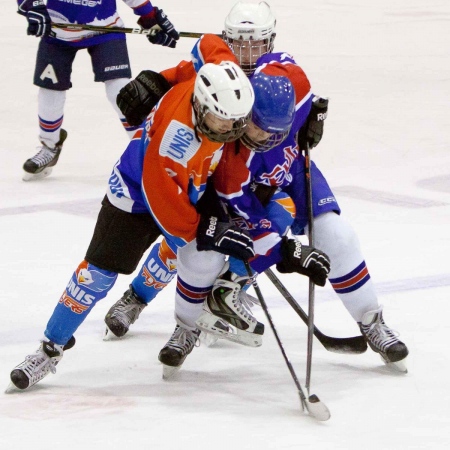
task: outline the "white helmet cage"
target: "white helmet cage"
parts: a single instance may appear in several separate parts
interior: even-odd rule
[[[225,20],[225,28],[222,33],[224,40],[228,45],[238,60],[241,67],[247,75],[251,75],[255,71],[257,59],[264,54],[272,52],[274,45],[276,20],[268,4],[264,1],[257,4],[244,2],[239,1],[232,9]]]
[[[233,141],[241,137],[249,120],[254,100],[254,93],[250,81],[242,70],[235,63],[226,61],[218,65],[210,63],[203,65],[198,72],[194,86],[193,103],[197,122],[196,126],[199,131],[207,136],[209,140],[222,143]],[[208,127],[205,122],[205,117],[209,112],[221,119],[228,120],[233,120],[233,127],[229,132],[223,133],[216,132]]]

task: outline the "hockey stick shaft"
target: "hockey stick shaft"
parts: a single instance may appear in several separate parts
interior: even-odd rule
[[[159,32],[157,28],[145,29],[138,27],[133,28],[113,27],[107,27],[91,25],[81,24],[72,24],[56,23],[52,23],[52,28],[65,29],[71,31],[79,31],[84,30],[100,32],[107,33],[118,33],[133,34],[150,35],[154,35]],[[179,32],[180,37],[199,38],[203,35],[203,33],[191,32]]]
[[[272,318],[270,314],[266,303],[263,297],[260,289],[255,278],[253,277],[253,273],[248,262],[244,260],[245,267],[250,278],[253,282],[253,287],[255,291],[262,308],[269,323],[281,352],[292,377],[297,388],[303,409],[307,409],[306,401],[306,397],[297,376],[289,359],[288,358],[283,345],[280,339]]]
[[[343,338],[330,337],[324,334],[315,326],[313,328],[315,336],[327,351],[338,353],[344,353],[357,354],[364,353],[367,349],[367,344],[362,335],[353,337]],[[308,316],[295,299],[286,288],[271,269],[267,269],[264,273],[274,285],[285,299],[299,316],[305,324],[308,324]]]
[[[252,280],[254,289],[277,342],[290,373],[297,388],[303,410],[305,410],[319,421],[327,421],[330,417],[330,413],[326,405],[318,399],[317,395],[313,395],[306,397],[293,367],[287,355],[267,306],[261,291],[253,274],[248,261],[244,261],[245,268],[249,276]]]
[[[305,386],[309,393],[311,381],[312,363],[313,338],[314,332],[314,314],[315,292],[315,286],[312,280],[309,279],[308,310],[309,317],[308,318],[308,328],[307,351],[307,358],[306,379]],[[307,141],[305,152],[305,177],[308,220],[308,238],[310,247],[314,247],[314,224],[312,194],[311,164],[309,143]]]

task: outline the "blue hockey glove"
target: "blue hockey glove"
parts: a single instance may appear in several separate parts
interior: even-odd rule
[[[148,14],[139,18],[138,23],[143,29],[150,29],[154,27],[157,32],[151,35],[147,35],[147,39],[153,44],[165,46],[172,48],[176,47],[177,40],[179,40],[179,35],[171,22],[161,9],[154,7],[154,9]]]
[[[45,4],[43,0],[19,0],[18,9],[18,13],[26,17],[28,22],[27,34],[38,37],[55,34],[51,30],[51,20]]]

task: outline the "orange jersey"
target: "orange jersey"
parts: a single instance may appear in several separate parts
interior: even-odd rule
[[[145,124],[146,135],[142,143],[145,152],[143,164],[142,189],[147,204],[153,216],[169,241],[180,247],[195,239],[200,216],[194,206],[205,190],[208,177],[213,173],[221,156],[223,144],[211,142],[203,135],[195,131],[193,108],[191,102],[195,79],[191,80],[177,85],[168,92],[149,116]]]
[[[175,67],[162,71],[161,73],[172,86],[176,85],[178,83],[190,80],[194,77],[201,66],[207,63],[219,64],[224,61],[231,61],[238,64],[238,61],[226,43],[218,36],[211,34],[205,34],[196,43],[191,53],[192,55],[192,61],[182,61]]]

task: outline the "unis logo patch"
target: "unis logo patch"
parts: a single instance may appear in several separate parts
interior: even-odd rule
[[[114,276],[110,277],[105,274],[95,270],[85,268],[81,268],[77,273],[77,284],[81,285],[94,292],[101,292],[109,290],[116,279]]]
[[[188,162],[197,151],[202,143],[196,139],[194,130],[177,121],[173,120],[170,124],[165,133],[160,146],[159,153],[161,156],[165,156],[186,167]]]

